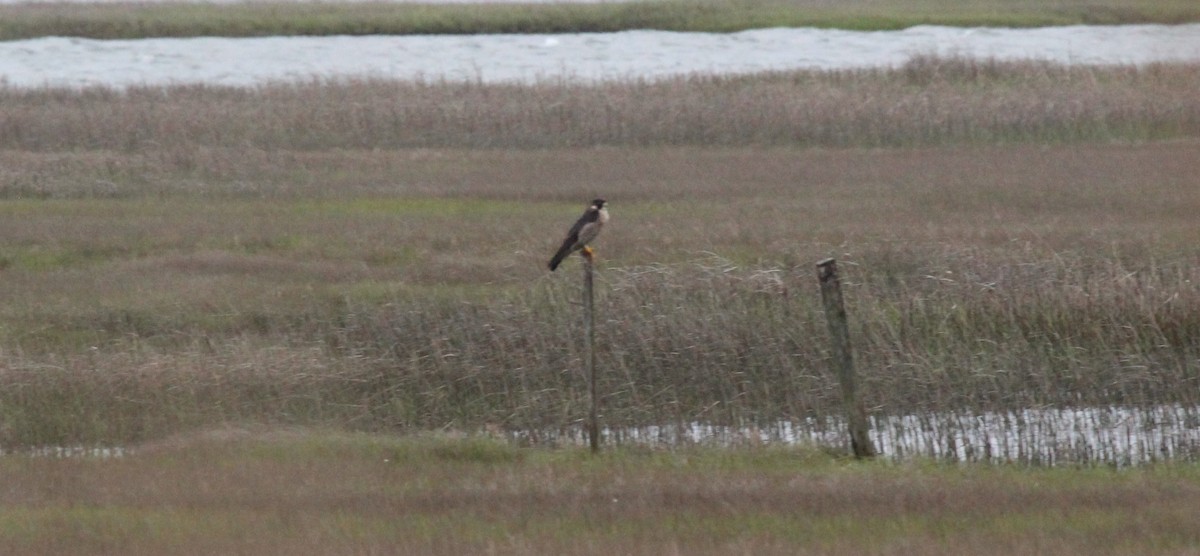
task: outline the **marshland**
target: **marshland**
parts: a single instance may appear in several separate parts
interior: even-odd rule
[[[0,90],[4,245],[4,446],[126,444],[202,427],[241,422],[334,426],[366,431],[454,430],[566,431],[581,417],[576,265],[550,275],[543,262],[585,198],[610,198],[615,221],[601,243],[600,341],[606,423],[615,428],[692,423],[769,429],[777,423],[837,413],[812,263],[830,255],[842,260],[867,403],[878,415],[1062,407],[1195,405],[1196,397],[1195,169],[1200,118],[1197,65],[1099,68],[918,58],[899,69],[617,82],[596,86],[443,84],[364,81],[267,85],[251,89],[191,85],[162,88]]]
[[[1200,187],[1200,63],[1093,67],[919,56],[897,68],[525,84],[406,82],[366,79],[270,83],[254,87],[0,88],[0,447],[19,454],[43,447],[121,447],[125,456],[58,459],[10,455],[0,461],[13,486],[0,491],[0,541],[11,552],[213,553],[261,549],[304,553],[401,552],[712,553],[1172,553],[1195,548],[1197,410],[1200,393]],[[863,399],[883,441],[917,437],[924,448],[866,464],[844,460],[841,436],[822,436],[841,412],[813,264],[828,256],[839,259]],[[598,353],[606,452],[591,458],[576,447],[588,403],[581,362],[578,261],[550,274],[543,266],[569,224],[595,195],[608,198],[614,221],[598,242]],[[1028,431],[1053,431],[1062,415],[1083,415],[1072,430],[1108,430],[1118,421],[1145,424],[1128,432],[1140,455],[1072,442],[1041,444]],[[721,434],[679,442],[679,433],[699,426]]]

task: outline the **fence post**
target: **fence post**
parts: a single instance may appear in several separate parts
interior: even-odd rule
[[[589,383],[589,396],[590,408],[587,426],[591,453],[598,453],[600,448],[598,413],[598,405],[595,346],[595,326],[593,292],[594,261],[589,250],[585,247],[583,254],[584,264],[583,300],[585,343],[584,351],[586,372]]]
[[[835,259],[829,258],[817,263],[819,280],[823,304],[832,344],[833,369],[840,383],[853,454],[857,458],[874,457],[876,453],[868,434],[868,423],[864,407],[857,397],[857,382],[853,364],[846,313]]]

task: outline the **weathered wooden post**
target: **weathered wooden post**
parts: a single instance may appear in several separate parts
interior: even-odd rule
[[[583,297],[585,340],[584,362],[589,383],[590,412],[587,425],[591,452],[598,453],[600,448],[600,436],[598,418],[598,408],[599,402],[597,390],[597,382],[595,348],[594,299],[593,292],[594,258],[590,248],[586,247],[581,251],[584,261],[583,268],[584,278]]]
[[[876,453],[868,434],[868,423],[864,407],[857,397],[857,388],[855,371],[853,365],[846,311],[840,287],[835,259],[829,258],[817,263],[819,280],[824,309],[831,338],[832,346],[833,369],[837,376],[841,387],[853,453],[856,458],[873,457]]]

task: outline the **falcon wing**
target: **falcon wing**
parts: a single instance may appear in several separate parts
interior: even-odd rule
[[[598,218],[598,211],[590,207],[575,223],[570,230],[559,249],[549,263],[549,270],[554,271],[565,258],[574,250],[582,247],[584,243],[595,237],[595,233],[590,233],[589,225],[595,223]],[[584,241],[580,241],[582,233],[585,236]]]

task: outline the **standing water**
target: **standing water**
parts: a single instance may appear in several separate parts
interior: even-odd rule
[[[963,462],[1014,463],[1030,465],[1104,465],[1126,467],[1165,461],[1200,461],[1200,407],[1173,405],[1147,407],[1036,408],[994,412],[937,412],[901,415],[879,415],[870,417],[870,436],[881,457],[897,460],[919,458]],[[604,443],[643,445],[708,445],[773,444],[807,446],[848,453],[849,440],[845,421],[836,416],[777,422],[761,426],[732,427],[695,423],[604,430]],[[515,434],[516,440],[582,443],[586,437],[581,428],[557,433],[543,431]]]
[[[898,31],[867,32],[804,28],[763,29],[728,34],[649,31],[585,34],[426,36],[365,36],[98,40],[56,37],[0,42],[0,82],[14,87],[107,85],[118,86],[182,83],[246,86],[272,81],[363,77],[492,82],[529,82],[547,79],[593,80],[661,77],[692,73],[724,74],[797,69],[842,69],[899,66],[914,56],[933,55],[1019,60],[1044,60],[1067,64],[1137,64],[1178,61],[1200,62],[1200,24],[1174,25],[1079,26],[1017,29],[920,26]]]

